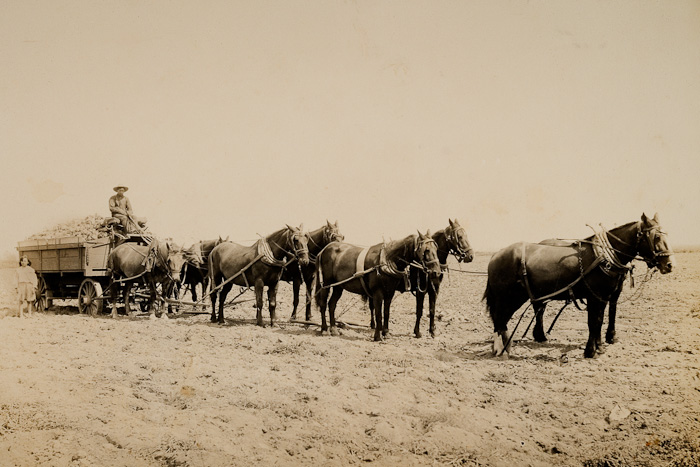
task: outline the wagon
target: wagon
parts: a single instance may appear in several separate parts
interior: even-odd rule
[[[93,240],[87,240],[77,236],[19,241],[17,249],[20,256],[26,255],[37,273],[38,279],[38,288],[36,304],[37,310],[44,311],[50,308],[54,299],[77,299],[79,311],[94,316],[102,313],[104,302],[103,293],[107,292],[111,282],[111,275],[107,265],[109,254],[116,245],[125,242],[134,242],[140,244],[147,244],[149,239],[139,234],[130,234],[116,243],[114,235]],[[141,307],[144,307],[145,302],[141,302]]]

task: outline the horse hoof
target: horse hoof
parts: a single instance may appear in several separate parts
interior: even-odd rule
[[[422,338],[422,334],[418,331],[419,332],[415,332],[415,337],[418,338]]]
[[[508,360],[509,358],[509,352],[507,351],[503,351],[497,358],[501,360]]]
[[[340,334],[340,332],[335,327],[331,327],[330,330],[330,335],[333,336],[339,336]]]
[[[606,343],[609,344],[613,344],[617,342],[618,342],[615,335],[614,334],[612,335],[607,335],[606,338]]]
[[[330,334],[328,330],[329,329],[324,329],[326,330],[320,330],[319,333],[320,336],[329,336]]]

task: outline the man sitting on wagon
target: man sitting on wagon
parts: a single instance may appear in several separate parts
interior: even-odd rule
[[[125,186],[117,186],[112,189],[116,192],[116,195],[111,196],[109,199],[109,207],[112,217],[118,219],[122,227],[126,233],[141,232],[145,226],[147,219],[142,217],[137,217],[133,214],[133,210],[130,201],[124,194],[129,188]]]

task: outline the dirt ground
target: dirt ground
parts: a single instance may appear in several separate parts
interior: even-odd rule
[[[147,316],[90,318],[64,306],[20,320],[15,315],[11,268],[0,271],[0,375],[0,465],[41,466],[150,466],[343,465],[369,463],[376,465],[595,466],[688,466],[700,464],[700,252],[677,253],[677,269],[670,275],[657,274],[640,289],[646,265],[638,264],[637,289],[625,288],[618,311],[618,341],[595,359],[582,358],[587,332],[585,313],[569,306],[559,319],[547,343],[537,344],[529,335],[515,346],[510,360],[491,357],[491,326],[481,301],[486,277],[453,271],[444,282],[439,301],[438,337],[413,338],[414,298],[409,293],[396,297],[391,318],[392,337],[383,343],[373,343],[368,327],[345,328],[341,337],[318,336],[317,327],[286,323],[291,310],[291,286],[280,285],[277,328],[257,328],[251,301],[228,309],[226,326],[210,324],[207,315],[181,315],[153,320]],[[346,293],[338,304],[344,321],[368,326],[369,315],[361,300]],[[463,270],[485,271],[490,255],[481,254]],[[559,308],[553,303],[546,314],[546,329]],[[520,340],[531,315],[529,310],[515,336]],[[427,336],[427,318],[421,327]],[[321,321],[316,309],[312,319]]]

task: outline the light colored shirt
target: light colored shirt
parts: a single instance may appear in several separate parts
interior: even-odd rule
[[[34,269],[30,266],[21,266],[16,269],[16,274],[17,286],[21,283],[28,283],[32,284],[35,289],[38,285],[38,280]]]
[[[123,215],[132,214],[132,208],[129,200],[126,196],[122,196],[121,199],[118,195],[114,195],[109,198],[109,209],[112,214],[119,214]]]

